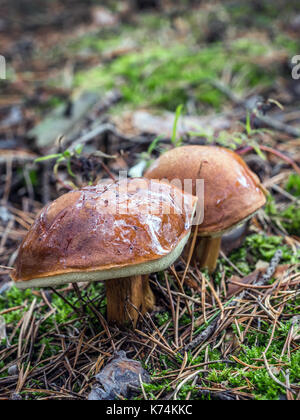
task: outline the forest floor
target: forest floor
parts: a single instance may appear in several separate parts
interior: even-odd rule
[[[83,7],[81,1],[44,1],[39,7],[6,4],[5,22],[0,19],[2,54],[7,60],[7,78],[0,83],[0,399],[86,399],[95,381],[94,377],[110,360],[116,351],[124,350],[130,359],[139,360],[151,376],[151,382],[125,399],[275,399],[300,400],[300,298],[299,294],[300,274],[300,81],[292,77],[292,57],[300,53],[300,6],[293,2],[248,2],[167,2],[159,9],[140,11],[133,8],[131,2],[106,1],[107,7],[98,7],[92,0]],[[79,292],[67,285],[55,291],[46,289],[20,291],[11,284],[9,273],[15,262],[18,246],[43,205],[72,189],[127,171],[133,176],[141,176],[144,169],[165,150],[185,144],[215,144],[237,151],[258,175],[269,193],[267,205],[242,229],[224,238],[222,252],[214,276],[202,271],[182,259],[164,273],[151,274],[150,280],[156,299],[155,311],[141,318],[137,327],[121,330],[106,323],[106,302],[104,284],[80,284]]]

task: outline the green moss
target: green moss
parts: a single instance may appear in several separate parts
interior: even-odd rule
[[[280,48],[283,48],[288,51],[291,56],[295,55],[299,53],[299,45],[297,40],[292,38],[285,34],[281,33],[277,35],[274,41],[275,45],[276,45]]]
[[[257,331],[251,332],[246,335],[245,343],[236,357],[244,363],[259,369],[245,369],[243,365],[235,363],[229,365],[221,364],[212,369],[206,379],[212,382],[225,385],[227,389],[241,387],[245,387],[259,400],[278,400],[281,394],[285,393],[284,388],[278,385],[269,375],[263,361],[263,354],[269,341],[272,331],[272,326],[262,323],[261,330],[261,334]],[[299,350],[292,354],[290,362],[286,356],[281,357],[281,354],[291,323],[283,323],[276,329],[274,339],[267,353],[267,359],[270,366],[277,365],[279,360],[283,365],[283,371],[289,369],[291,382],[295,384],[299,383],[299,364],[300,352]],[[215,351],[214,358],[221,358],[221,354]],[[285,382],[282,372],[280,373],[278,379]],[[249,382],[252,386],[249,390]],[[204,380],[202,385],[206,386]],[[201,362],[201,358],[196,361]]]
[[[170,318],[170,313],[168,312],[164,312],[162,313],[157,313],[155,316],[159,326],[161,326],[167,322]]]
[[[291,174],[285,187],[288,192],[296,196],[296,197],[300,197],[300,175],[296,174]]]
[[[39,334],[43,335],[53,329],[57,325],[62,325],[74,319],[73,326],[82,330],[84,321],[75,321],[78,317],[78,313],[73,310],[74,307],[79,309],[80,307],[77,296],[74,291],[70,291],[65,297],[72,306],[68,304],[56,294],[52,294],[51,304],[56,310],[54,314],[43,321],[50,308],[46,305],[40,307],[44,302],[41,297],[37,297],[33,295],[31,290],[22,291],[13,286],[6,294],[0,296],[0,312],[9,308],[24,306],[23,308],[3,315],[9,332],[20,321],[24,314],[29,308],[34,299],[36,299],[36,309],[35,314],[36,320],[42,320],[39,329]],[[88,297],[90,301],[95,300],[95,305],[97,305],[97,309],[104,313],[105,309],[103,301],[99,306],[97,303],[104,287],[102,283],[90,285],[87,292],[82,293],[83,298]],[[35,347],[36,351],[40,348],[43,343],[46,347],[44,357],[51,356],[60,352],[61,348],[57,346],[54,339],[48,337],[40,340]],[[98,320],[95,320],[95,316],[87,304],[85,310],[91,322],[95,321],[95,328],[102,328],[99,324]],[[18,337],[17,333],[14,340],[11,344],[17,343]]]
[[[297,205],[292,205],[287,209],[281,213],[281,218],[282,224],[289,234],[294,235],[300,237],[300,208],[299,204]]]
[[[247,275],[254,271],[256,263],[260,260],[270,262],[277,250],[281,249],[283,254],[282,259],[282,263],[297,264],[300,257],[300,250],[297,250],[296,254],[294,254],[289,246],[284,243],[284,238],[280,236],[271,236],[259,234],[248,235],[242,247],[232,252],[230,256],[230,261],[245,275]],[[219,261],[224,266],[226,273],[226,277],[236,273],[232,267],[226,260],[221,258]],[[215,278],[216,281],[220,280],[221,274],[217,271]]]
[[[214,44],[213,46],[200,48],[195,45],[188,46],[178,43],[172,43],[168,48],[161,46],[146,45],[141,47],[138,52],[132,52],[118,58],[111,62],[77,74],[75,80],[76,85],[86,89],[105,89],[120,88],[124,97],[124,102],[137,106],[146,105],[161,107],[174,111],[178,106],[187,102],[191,93],[198,102],[218,109],[225,100],[224,96],[207,82],[208,78],[219,78],[228,61],[232,62],[233,72],[247,73],[247,78],[240,87],[240,89],[257,85],[258,83],[268,85],[272,82],[272,74],[256,65],[251,61],[251,57],[261,56],[265,54],[269,47],[246,39],[241,39],[233,42],[229,48],[225,49],[222,44]],[[103,41],[96,40],[97,45]]]
[[[300,236],[300,201],[299,199],[292,204],[286,207],[282,210],[279,210],[279,206],[275,202],[274,198],[270,197],[269,196],[268,201],[266,208],[266,212],[276,224],[284,229],[291,235]],[[291,194],[298,198],[300,197],[300,176],[295,174],[291,175],[286,185],[286,190]]]
[[[283,254],[282,259],[282,263],[288,263],[295,264],[299,261],[300,251],[294,256],[291,251],[290,247],[288,245],[284,245],[284,238],[277,236],[270,236],[258,234],[250,236],[246,238],[246,246],[247,252],[251,254],[256,260],[270,261],[274,257],[275,253],[278,249],[281,249]]]
[[[243,387],[245,392],[247,392],[259,400],[278,400],[282,394],[285,394],[285,389],[276,383],[270,376],[263,362],[263,355],[270,339],[273,327],[266,323],[262,322],[261,328],[261,332],[250,329],[245,338],[245,340],[239,351],[235,354],[238,359],[245,364],[256,367],[255,369],[251,368],[246,368],[234,359],[229,357],[233,363],[218,363],[210,365],[207,373],[200,373],[198,383],[204,387],[208,386],[213,387],[217,384],[221,384],[228,390]],[[272,343],[266,355],[268,362],[271,367],[276,367],[280,361],[283,371],[290,370],[290,383],[299,384],[300,372],[300,350],[292,353],[290,361],[286,355],[281,356],[282,350],[285,344],[286,338],[291,326],[290,322],[282,322],[276,330]],[[159,373],[161,380],[153,384],[145,385],[146,392],[153,397],[162,390],[170,392],[169,381],[165,376],[169,374],[169,370],[164,370]],[[188,383],[184,385],[179,393],[179,399],[184,400],[189,392],[192,391],[192,399],[210,399],[210,396],[201,397],[197,390],[197,386],[192,386],[193,378]],[[206,351],[204,350],[193,360],[190,355],[188,359],[188,364],[192,366],[197,365],[204,362]],[[219,350],[213,350],[209,348],[208,357],[210,361],[222,359],[222,355]],[[283,382],[285,381],[282,372],[274,375]],[[174,368],[170,365],[170,371]],[[232,326],[234,332],[236,327]],[[242,325],[239,329],[243,330]]]
[[[199,112],[219,111],[226,102],[224,95],[208,83],[208,79],[220,80],[226,68],[230,68],[234,83],[231,87],[235,93],[242,95],[254,86],[272,86],[277,74],[276,66],[264,68],[257,64],[257,59],[280,49],[291,54],[298,53],[298,42],[280,31],[271,41],[259,43],[256,38],[228,36],[225,43],[201,44],[206,37],[200,22],[205,23],[206,11],[200,12],[185,13],[184,19],[188,29],[188,35],[182,35],[175,28],[176,22],[163,15],[141,14],[136,25],[121,24],[118,28],[104,30],[84,36],[67,46],[71,54],[83,55],[91,52],[98,55],[102,65],[75,74],[75,85],[80,88],[102,90],[119,88],[123,95],[123,101],[117,109],[118,113],[124,107],[152,106],[175,111],[180,104],[185,104],[192,98]],[[223,384],[228,390],[243,387],[243,391],[259,400],[266,399],[276,400],[286,391],[271,379],[261,359],[272,333],[272,325],[261,320],[258,328],[254,321],[243,342],[234,354],[242,362],[259,369],[246,368],[228,355],[230,363],[216,363],[209,365],[206,372],[199,375],[199,383],[206,387]],[[229,259],[244,275],[251,274],[259,260],[269,262],[279,248],[283,253],[282,263],[299,263],[300,251],[295,255],[282,237],[259,234],[248,235],[242,247],[231,254]],[[53,293],[51,305],[56,308],[56,313],[40,324],[38,335],[43,337],[34,345],[33,360],[44,346],[43,360],[62,352],[56,337],[48,332],[55,331],[55,322],[63,334],[68,334],[68,327],[63,325],[73,320],[73,326],[81,331],[88,326],[87,320],[78,320],[78,314],[62,299]],[[227,24],[239,26],[248,21],[261,28],[270,27],[278,15],[278,10],[288,13],[289,8],[286,4],[280,9],[279,5],[264,1],[253,18],[253,5],[248,2],[235,2],[221,7],[230,12],[225,20]],[[33,299],[37,299],[35,315],[37,321],[42,321],[49,311],[41,298],[33,295],[31,289],[23,292],[13,288],[4,296],[0,296],[0,311],[24,304],[24,308],[4,315],[9,335],[29,308]],[[300,373],[300,351],[292,351],[290,360],[281,354],[292,323],[282,320],[276,329],[274,339],[267,353],[267,357],[271,367],[276,367],[279,361],[283,363],[283,371],[290,370],[291,383],[299,383]],[[182,356],[178,353],[174,359],[159,353],[154,365],[145,366],[151,374],[162,377],[159,381],[143,385],[149,398],[155,398],[162,390],[164,395],[175,390],[166,375],[182,365]],[[298,202],[283,207],[270,198],[266,208],[267,214],[281,229],[292,235],[300,235],[300,212]],[[85,300],[84,311],[96,333],[102,329],[87,302],[91,299],[99,311],[105,316],[106,306],[102,284],[92,284],[81,294]],[[210,362],[222,359],[220,350],[208,348],[208,353],[204,350],[194,359],[189,353],[188,364],[195,365],[205,362],[207,355]],[[179,398],[184,400],[190,391],[192,399],[210,397],[200,395],[197,386],[193,387],[192,380],[180,389]],[[296,197],[300,197],[300,176],[292,175],[287,182],[286,190]],[[219,143],[235,148],[241,143],[242,138],[230,139],[225,132],[219,134]],[[300,302],[298,297],[287,302],[285,306],[285,314],[298,315]],[[108,52],[128,44],[136,47],[112,60],[107,59]],[[155,315],[156,325],[161,326],[172,320],[171,312],[167,310]],[[76,293],[70,291],[64,294],[73,307],[80,308]],[[226,260],[219,259],[224,267],[226,279],[236,272]],[[8,376],[5,366],[16,357],[12,355],[11,360],[0,361],[0,377]],[[171,321],[165,337],[173,347],[173,326]],[[179,321],[179,327],[183,327],[191,322],[189,315],[185,314]],[[63,57],[64,46],[52,50],[53,57]],[[26,387],[38,388],[44,385],[31,379]],[[54,106],[62,99],[54,98],[46,105]],[[34,186],[38,180],[35,173],[29,175]],[[227,330],[238,336],[236,324]],[[208,325],[203,325],[194,331],[195,337]],[[32,393],[29,398],[43,397],[44,393]],[[215,277],[216,284],[220,283],[221,275],[217,270]],[[12,346],[18,342],[18,331],[13,341]],[[284,381],[283,373],[278,373],[278,379]],[[159,282],[165,281],[163,275],[159,273]],[[193,298],[200,299],[199,294],[195,293]],[[202,315],[196,311],[195,319]],[[52,80],[48,83],[57,84],[57,80]],[[240,324],[240,330],[244,332],[244,326]],[[275,306],[280,301],[271,301]],[[191,294],[187,286],[186,293]]]

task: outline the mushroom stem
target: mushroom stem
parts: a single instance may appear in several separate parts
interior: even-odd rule
[[[106,281],[107,313],[108,321],[122,326],[132,321],[135,328],[139,315],[139,313],[144,314],[154,307],[154,296],[149,284],[148,276],[137,275],[131,277],[109,280]]]
[[[209,237],[205,237],[199,238],[194,252],[194,256],[200,265],[200,268],[207,268],[211,274],[215,271],[220,251],[221,245],[221,236],[214,238]]]
[[[144,313],[152,310],[155,304],[155,298],[150,286],[149,279],[149,275],[145,275],[143,276],[142,277],[143,284],[144,302],[144,308],[145,312]]]

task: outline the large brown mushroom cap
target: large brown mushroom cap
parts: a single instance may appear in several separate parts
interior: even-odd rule
[[[243,160],[235,153],[225,148],[212,146],[183,146],[167,152],[154,162],[144,176],[150,179],[167,179],[171,181],[178,178],[183,184],[185,179],[193,179],[193,194],[196,195],[196,180],[201,179],[205,180],[204,189],[204,221],[199,227],[199,234],[203,236],[209,236],[215,233],[225,232],[253,214],[266,203],[266,197],[262,191],[258,177],[251,171]]]
[[[171,261],[166,261],[160,266],[160,261],[172,254],[178,247],[183,248],[189,236],[196,198],[183,193],[178,189],[165,183],[139,178],[113,182],[109,185],[101,185],[88,187],[65,194],[44,208],[29,231],[20,247],[15,270],[11,276],[19,287],[46,286],[64,283],[70,281],[103,280],[158,271]],[[185,207],[184,211],[180,211],[179,205],[184,200]]]

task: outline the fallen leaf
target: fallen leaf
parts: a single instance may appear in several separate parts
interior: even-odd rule
[[[91,12],[93,18],[93,22],[98,26],[103,27],[111,27],[116,26],[119,22],[118,16],[105,7],[98,6],[94,7],[93,8]]]
[[[72,105],[72,111],[71,115],[66,114],[66,104],[61,105],[56,108],[37,125],[33,129],[29,131],[28,136],[35,139],[36,146],[41,149],[53,146],[59,136],[70,134],[71,131],[78,122],[84,119],[88,112],[99,100],[99,94],[92,92],[83,92],[79,97],[73,98]]]
[[[141,387],[141,381],[148,384],[150,381],[150,375],[142,367],[141,363],[139,361],[128,359],[124,351],[120,351],[115,353],[114,357],[102,370],[96,377],[97,384],[93,388],[88,398],[90,400],[115,400],[120,396],[129,399],[133,392],[140,391]]]
[[[263,261],[259,261],[259,262],[256,266],[257,269],[254,272],[243,278],[237,276],[233,276],[229,279],[228,284],[228,292],[227,296],[230,297],[239,293],[245,289],[239,285],[233,283],[241,283],[245,285],[250,285],[256,283],[259,279],[266,271],[269,265],[267,262],[266,265]],[[276,280],[280,278],[288,269],[290,265],[282,265],[278,266],[273,277]]]
[[[228,282],[228,286],[227,297],[229,298],[237,294],[243,290],[243,287],[239,285],[235,284],[232,283],[236,282],[239,283],[243,283],[244,285],[253,284],[255,281],[256,283],[262,274],[263,274],[264,270],[257,270],[255,271],[249,275],[243,278],[242,278],[238,276],[232,276]]]
[[[134,112],[126,112],[122,115],[114,118],[115,121],[120,131],[128,135],[136,135],[142,133],[165,136],[169,138],[172,137],[175,114],[170,112],[165,112],[159,115],[156,115],[149,111],[143,110],[139,110]],[[216,115],[214,116],[197,117],[195,116],[181,116],[178,122],[177,131],[178,137],[183,136],[191,132],[203,133],[211,135],[221,130],[230,129],[231,123],[229,119],[221,115]]]

